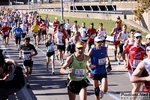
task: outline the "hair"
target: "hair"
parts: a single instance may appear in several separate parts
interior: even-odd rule
[[[131,34],[131,32],[135,32],[134,28],[133,30],[132,28],[130,31]]]
[[[48,35],[52,36],[51,32],[50,34],[49,32]]]
[[[74,23],[77,23],[77,20],[75,20]]]
[[[99,25],[103,26],[103,23],[99,23]]]
[[[27,40],[30,41],[30,37],[27,37],[23,40]]]

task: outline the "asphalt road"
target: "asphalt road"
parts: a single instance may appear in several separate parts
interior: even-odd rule
[[[46,48],[43,42],[44,41],[41,41],[38,49],[37,47],[38,55],[32,59],[34,60],[33,73],[30,79],[30,81],[31,89],[28,89],[25,87],[16,93],[13,94],[9,96],[9,100],[69,100],[68,97],[66,88],[65,84],[66,78],[67,80],[67,75],[63,75],[59,73],[61,67],[59,63],[59,61],[55,60],[56,67],[54,76],[51,73],[51,68],[49,73],[48,71],[47,73],[46,66],[46,58],[45,54],[46,52]],[[111,45],[109,45],[108,54],[111,60],[112,70],[112,71],[108,73],[108,93],[107,91],[102,99],[103,100],[120,100],[120,93],[127,92],[131,92],[132,87],[130,82],[129,79],[127,71],[123,66],[123,63],[120,64],[122,65],[117,65],[117,61],[113,61],[114,56],[113,53],[113,49]],[[10,39],[9,43],[9,47],[6,49],[2,44],[0,41],[1,47],[1,48],[5,49],[6,53],[5,52],[6,56],[7,56],[15,60],[22,66],[22,61],[18,59],[18,52],[17,48],[14,44],[14,40],[12,39]],[[87,100],[94,100],[94,93],[92,85],[91,85],[87,88],[88,92]],[[79,96],[77,94],[76,100],[79,100]],[[28,36],[32,37],[32,33]],[[30,41],[33,42],[33,40]],[[128,99],[123,99],[126,100]]]

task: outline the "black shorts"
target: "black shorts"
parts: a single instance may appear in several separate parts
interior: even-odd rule
[[[93,76],[93,80],[100,80],[100,82],[103,78],[107,78],[107,73],[103,73],[105,74],[94,74]]]
[[[28,32],[29,31],[28,26],[26,30]]]
[[[26,34],[27,33],[22,33],[22,38],[25,38]]]
[[[57,49],[63,51],[65,51],[65,44],[63,45],[57,45]]]
[[[119,44],[119,52],[117,53],[122,54],[123,50],[123,45],[125,44]]]
[[[53,52],[47,52],[46,55],[48,57],[50,57],[55,54],[54,50]]]
[[[66,30],[68,35],[71,36],[71,30]]]
[[[21,37],[15,37],[15,42],[16,44],[20,44],[21,40]]]
[[[66,84],[69,91],[70,91],[75,94],[79,94],[79,93],[82,88],[85,88],[90,85],[88,83],[87,80],[87,79],[79,81],[70,81],[68,78],[67,80],[67,84]]]
[[[42,31],[42,35],[46,35],[46,31]]]
[[[4,34],[3,39],[7,39],[5,38],[9,37],[9,35],[5,35]]]
[[[23,60],[23,65],[26,67],[33,67],[33,61],[31,60],[25,60],[24,62]]]
[[[38,36],[38,33],[34,33],[33,36],[34,37]]]
[[[87,40],[81,40],[85,43],[87,43]]]
[[[89,45],[91,47],[94,43],[94,41],[89,41],[88,43],[88,47]]]

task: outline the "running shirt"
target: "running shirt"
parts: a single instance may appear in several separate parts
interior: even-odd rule
[[[36,54],[37,52],[35,48],[32,44],[27,45],[27,47],[24,43],[23,45],[21,45],[20,49],[22,52],[23,56],[22,60],[23,58],[23,61],[28,60],[32,60],[32,58],[29,58],[29,55],[33,54],[33,50]]]
[[[115,32],[114,37],[114,42],[118,41],[116,40],[118,36],[118,34],[121,32],[121,28],[114,28],[114,34]]]
[[[54,29],[56,32],[57,26],[61,23],[59,21],[54,21],[53,24]]]
[[[91,73],[96,74],[102,74],[106,73],[106,61],[107,51],[107,47],[102,46],[100,50],[97,50],[96,47],[94,47],[92,48],[91,63],[93,65],[97,67],[91,71],[93,72]]]
[[[40,25],[41,29],[41,31],[46,31],[46,24],[44,23]]]
[[[56,44],[59,45],[64,45],[63,41],[62,41],[64,34],[61,32],[56,32],[54,35],[54,36],[56,40]]]
[[[27,29],[27,25],[25,24],[21,24],[20,28],[23,30],[23,33],[26,33]]]
[[[79,31],[81,35],[82,40],[87,40],[87,30],[89,30],[85,27],[81,27],[79,30]]]
[[[4,36],[9,35],[10,28],[6,26],[4,26],[4,28],[3,26],[1,30],[3,31],[3,34]]]
[[[125,52],[129,54],[129,59],[130,57],[128,64],[128,72],[133,72],[139,63],[143,60],[145,55],[146,55],[146,50],[145,45],[142,44],[138,47],[134,46],[134,44],[132,44],[128,45],[125,49]]]
[[[80,81],[86,79],[86,64],[85,55],[83,55],[84,57],[85,58],[81,61],[77,60],[77,59],[73,53],[72,57],[73,55],[73,61],[69,67],[70,68],[74,68],[74,70],[75,68],[74,73],[68,74],[69,79],[72,81]]]
[[[89,37],[88,36],[88,41],[94,42],[94,38],[96,37],[96,29],[94,28],[89,28],[87,32],[87,33]]]
[[[53,52],[54,50],[54,43],[49,40],[46,42],[47,52]]]
[[[100,30],[102,29],[98,29],[98,34],[97,35],[101,37],[104,37],[105,39],[106,35],[106,30],[104,29]]]
[[[35,24],[33,26],[32,24],[31,31],[32,29],[34,33],[36,33],[40,30],[40,26]]]
[[[15,37],[19,37],[20,38],[23,32],[23,30],[22,29],[17,27],[18,28],[15,28],[13,32],[14,32]]]
[[[122,30],[120,38],[120,43],[123,44],[126,42],[124,41],[128,39],[128,32],[124,33]]]
[[[67,23],[63,26],[65,26],[65,30],[71,30],[71,25],[72,27],[71,23]]]

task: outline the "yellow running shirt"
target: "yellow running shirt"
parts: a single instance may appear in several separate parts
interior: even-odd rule
[[[35,24],[33,26],[32,24],[31,30],[35,33],[36,33],[40,30],[40,26]]]

